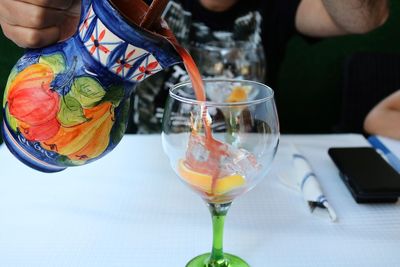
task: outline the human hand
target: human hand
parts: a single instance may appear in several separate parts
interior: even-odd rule
[[[76,30],[80,15],[80,6],[81,0],[1,0],[0,9],[0,24],[5,36],[21,47],[30,48],[36,48],[41,47],[66,39],[72,35]]]

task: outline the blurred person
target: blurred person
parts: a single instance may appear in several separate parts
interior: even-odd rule
[[[376,105],[368,114],[364,122],[364,128],[367,133],[375,135],[379,135],[388,137],[400,140],[400,90],[397,91],[388,96]]]
[[[240,31],[240,23],[248,23],[245,17],[251,11],[259,11],[264,19],[261,25],[263,42],[266,51],[270,72],[275,73],[282,56],[286,42],[295,30],[305,35],[315,37],[323,37],[347,34],[365,33],[383,24],[388,16],[388,7],[387,0],[291,0],[270,0],[266,1],[248,0],[175,0],[183,9],[182,14],[189,13],[192,21],[201,23],[209,29],[208,33],[212,36],[214,32],[231,32],[236,30]],[[33,48],[44,46],[66,38],[75,32],[79,18],[81,0],[2,0],[0,7],[0,24],[5,35],[19,46]],[[261,30],[258,26],[254,26],[253,33]]]
[[[254,0],[171,0],[166,12],[165,18],[175,32],[178,38],[184,45],[193,42],[203,42],[213,40],[231,41],[245,40],[261,44],[265,50],[267,69],[266,83],[274,88],[279,66],[283,58],[286,45],[289,39],[295,32],[316,38],[349,34],[361,34],[370,31],[383,24],[388,16],[388,0]],[[0,24],[5,35],[19,46],[33,48],[45,46],[67,38],[75,32],[79,20],[80,6],[80,0],[1,0],[0,9]],[[165,73],[151,77],[139,86],[134,96],[133,107],[133,124],[130,128],[130,132],[148,133],[160,131],[164,105],[168,92],[169,86],[186,78],[185,71],[182,66],[176,66]]]
[[[165,18],[181,43],[185,45],[196,43],[204,44],[213,43],[233,43],[241,41],[251,42],[256,46],[260,45],[264,47],[266,62],[266,76],[264,80],[268,85],[277,90],[276,85],[280,64],[284,56],[286,45],[291,36],[297,32],[304,35],[317,38],[350,34],[360,34],[365,33],[383,24],[388,16],[388,1],[361,0],[252,0],[175,0],[170,2],[165,13]],[[165,100],[168,94],[168,90],[172,85],[188,79],[183,66],[177,65],[168,71],[149,78],[137,88],[133,100],[133,122],[130,126],[130,131],[141,133],[161,132],[161,121],[163,116]]]

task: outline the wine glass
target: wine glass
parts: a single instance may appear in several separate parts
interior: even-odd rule
[[[214,40],[203,43],[197,42],[190,44],[189,49],[190,53],[194,59],[203,77],[210,78],[218,78],[243,79],[261,82],[265,82],[266,62],[264,54],[264,50],[262,44],[258,44],[255,42],[234,40]]]
[[[267,86],[254,81],[221,79],[206,79],[204,82],[207,101],[197,101],[190,82],[182,83],[175,86],[170,90],[164,114],[162,138],[163,149],[169,158],[171,166],[185,184],[203,198],[207,204],[212,215],[213,231],[213,240],[212,251],[194,258],[186,266],[191,267],[239,267],[250,266],[239,257],[223,252],[223,234],[224,220],[233,200],[256,186],[267,174],[276,152],[279,139],[279,123],[273,95],[273,90]]]

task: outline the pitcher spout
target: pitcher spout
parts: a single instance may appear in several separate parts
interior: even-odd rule
[[[94,0],[87,1],[79,29],[79,36],[84,46],[94,59],[99,62],[113,73],[130,82],[136,83],[140,82],[163,69],[183,61],[176,51],[174,45],[176,42],[173,34],[165,22],[161,18],[155,25],[151,31],[139,26],[140,19],[144,17],[147,11],[148,7],[142,0]]]

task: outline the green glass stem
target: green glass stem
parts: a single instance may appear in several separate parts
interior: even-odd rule
[[[192,259],[185,267],[250,267],[245,261],[238,257],[232,254],[224,253],[223,248],[223,235],[225,218],[228,211],[232,203],[217,204],[213,203],[207,203],[212,216],[213,230],[213,242],[212,249],[211,253],[206,253],[198,256]]]
[[[218,204],[208,203],[209,209],[212,216],[213,234],[213,242],[211,254],[208,261],[206,265],[208,267],[220,267],[229,266],[229,261],[225,258],[223,250],[223,242],[224,224],[226,215],[231,205],[231,203]]]

